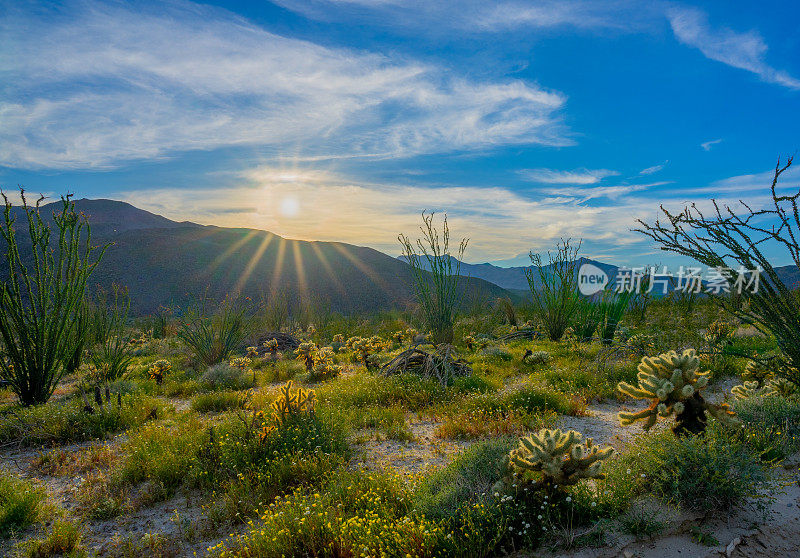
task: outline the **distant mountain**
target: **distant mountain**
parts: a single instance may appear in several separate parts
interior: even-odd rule
[[[303,301],[323,305],[344,313],[372,311],[408,307],[414,301],[411,269],[407,264],[373,249],[343,243],[290,240],[266,231],[208,226],[187,222],[179,223],[137,208],[127,203],[109,200],[76,200],[76,209],[89,216],[94,244],[112,243],[89,282],[108,289],[114,282],[129,287],[133,314],[140,315],[152,313],[161,305],[173,304],[183,306],[204,294],[219,299],[233,291],[257,301],[274,293],[282,293],[296,307]],[[464,283],[465,298],[503,296],[507,294],[500,286],[473,277]],[[57,205],[42,206],[41,214],[49,219]]]
[[[523,267],[501,267],[488,263],[472,264],[460,262],[460,273],[467,276],[485,280],[508,290],[517,292],[522,291],[529,292],[530,288],[525,271],[535,271],[536,267],[532,265]],[[607,273],[612,282],[616,275],[618,267],[582,257],[578,260],[578,267],[585,263],[592,263]],[[540,287],[538,273],[532,273],[536,288]],[[429,267],[424,256],[420,261],[427,270]],[[405,258],[401,255],[398,259],[405,262]],[[451,256],[454,262],[458,260]]]

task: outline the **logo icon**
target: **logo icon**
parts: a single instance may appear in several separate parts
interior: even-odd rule
[[[586,296],[591,296],[603,290],[608,283],[609,279],[607,274],[601,268],[589,263],[583,263],[579,269],[578,274],[578,285],[580,293]]]

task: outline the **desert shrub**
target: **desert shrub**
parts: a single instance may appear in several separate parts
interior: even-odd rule
[[[200,394],[192,398],[191,403],[191,410],[201,413],[219,412],[242,407],[246,401],[239,392],[231,391],[217,391],[208,393]]]
[[[8,198],[2,194],[5,204],[3,221],[0,225],[0,232],[7,246],[5,278],[0,285],[0,338],[4,348],[5,358],[0,359],[0,379],[6,380],[23,405],[40,404],[49,399],[75,355],[74,339],[88,278],[98,264],[106,248],[93,248],[87,217],[77,214],[69,196],[62,197],[61,210],[53,213],[53,222],[57,231],[56,243],[51,240],[51,230],[39,214],[40,197],[34,206],[29,206],[21,189],[22,209],[26,217],[28,227],[16,227],[16,215]],[[16,238],[19,230],[27,233],[21,241]]]
[[[0,478],[0,539],[5,538],[21,531],[38,520],[46,497],[44,490],[29,482],[5,473]]]
[[[54,522],[45,538],[25,542],[21,547],[21,556],[28,558],[46,558],[60,556],[71,558],[80,558],[88,555],[81,546],[82,530],[79,525],[69,520],[59,519]]]
[[[710,292],[710,298],[725,310],[743,322],[772,335],[793,366],[780,370],[787,380],[800,384],[800,315],[797,311],[797,298],[793,285],[784,285],[771,260],[778,254],[786,255],[794,265],[800,266],[800,247],[797,240],[800,233],[800,210],[797,205],[800,192],[793,194],[779,194],[776,189],[780,176],[792,165],[792,157],[782,167],[780,161],[776,166],[769,190],[769,203],[762,209],[754,209],[743,202],[736,208],[714,202],[714,210],[706,215],[693,205],[675,214],[662,207],[664,223],[657,219],[652,225],[639,220],[641,227],[638,231],[654,240],[663,250],[689,257],[711,269],[723,270],[719,283],[725,287],[718,292]],[[752,270],[760,269],[758,289],[752,288],[755,278]],[[746,270],[741,275],[738,269]]]
[[[157,385],[162,385],[166,376],[172,370],[172,365],[169,360],[161,359],[153,363],[148,370],[148,377],[155,381]]]
[[[161,421],[147,425],[131,435],[122,448],[124,455],[116,471],[116,480],[124,485],[134,485],[148,480],[163,498],[172,493],[183,480],[195,460],[205,433],[203,422],[195,416],[188,415],[181,419]]]
[[[580,297],[578,301],[573,324],[573,329],[579,342],[587,342],[591,340],[602,321],[603,317],[602,309],[600,304],[591,298],[585,297]]]
[[[404,257],[411,267],[416,296],[420,304],[425,324],[432,333],[432,340],[436,344],[453,342],[454,333],[453,328],[458,308],[463,297],[460,263],[469,240],[463,238],[454,258],[449,254],[449,243],[450,237],[447,219],[445,214],[441,235],[433,224],[434,213],[427,215],[423,212],[422,238],[413,243],[409,238],[401,234],[398,238],[401,244]]]
[[[625,485],[634,492],[649,492],[671,503],[679,504],[689,509],[704,511],[729,509],[755,494],[757,486],[765,480],[765,472],[751,452],[746,447],[725,435],[723,430],[715,426],[708,429],[705,435],[691,435],[677,438],[666,431],[642,436],[608,467],[609,482],[619,485]]]
[[[14,441],[29,446],[55,442],[76,442],[101,438],[109,434],[137,427],[150,420],[165,416],[165,405],[157,399],[141,394],[127,394],[120,397],[121,405],[117,405],[113,398],[110,403],[93,409],[92,413],[85,411],[85,403],[79,398],[73,398],[35,407],[15,409],[0,417],[0,442]]]
[[[611,291],[605,291],[599,305],[599,309],[602,316],[600,323],[601,339],[603,344],[608,345],[612,344],[616,332],[620,321],[629,307],[630,301],[634,294],[632,291],[625,291],[618,293]]]
[[[95,337],[99,338],[97,343],[91,349],[91,360],[99,374],[102,381],[109,382],[121,377],[127,370],[132,360],[134,347],[130,342],[130,336],[126,335],[125,331],[130,305],[130,298],[127,290],[114,285],[113,298],[112,302],[108,302],[108,296],[102,291],[98,296],[98,300],[93,313],[93,319],[99,322],[95,327]]]
[[[503,362],[509,362],[513,359],[513,355],[508,351],[499,347],[488,347],[482,350],[482,354],[488,361]]]
[[[416,411],[443,401],[453,392],[434,380],[422,378],[414,374],[398,374],[387,378],[369,375],[362,375],[343,377],[335,382],[323,384],[316,388],[318,401],[328,406],[340,409],[375,406],[374,405],[388,406],[401,403],[407,409]]]
[[[560,414],[571,414],[572,406],[569,398],[564,394],[547,387],[534,385],[524,387],[516,391],[504,394],[488,394],[482,397],[477,397],[466,404],[485,411],[497,412],[514,411],[522,411],[530,414],[534,414],[550,410]]]
[[[222,362],[208,367],[199,378],[199,382],[207,389],[225,389],[234,390],[252,387],[252,383],[249,378],[246,378],[242,369],[236,366],[232,366],[227,362]]]
[[[497,306],[501,311],[506,320],[509,325],[514,326],[518,326],[518,321],[516,309],[513,303],[509,297],[501,297],[496,299]]]
[[[756,397],[735,401],[734,408],[741,423],[741,427],[732,427],[729,431],[750,448],[762,459],[768,461],[779,460],[800,450],[800,397],[796,396],[788,398],[773,395],[765,397]]]
[[[454,516],[459,509],[470,506],[475,503],[491,499],[491,490],[501,473],[501,463],[513,445],[513,440],[509,438],[480,442],[472,446],[459,455],[447,466],[422,479],[414,493],[415,511],[433,519],[441,519]]]
[[[554,251],[548,251],[548,262],[544,264],[541,255],[530,253],[532,267],[524,269],[532,296],[534,312],[546,331],[550,339],[554,341],[560,340],[571,323],[579,303],[579,296],[577,281],[577,256],[580,246],[572,247],[569,239],[560,242]]]
[[[248,321],[246,315],[246,308],[233,299],[227,299],[212,309],[206,300],[198,303],[189,309],[179,322],[177,335],[194,354],[197,359],[209,367],[224,360],[239,347],[247,335]]]

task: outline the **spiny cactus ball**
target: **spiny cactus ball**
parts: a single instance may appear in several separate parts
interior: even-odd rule
[[[697,433],[705,430],[705,413],[708,412],[720,420],[727,420],[732,413],[726,405],[715,405],[705,402],[700,392],[708,386],[708,372],[699,372],[699,360],[694,349],[686,349],[680,354],[674,351],[663,353],[655,357],[645,357],[640,362],[637,375],[638,385],[634,386],[626,382],[620,382],[617,387],[620,392],[636,399],[648,399],[651,403],[649,407],[638,412],[619,412],[619,418],[622,425],[626,426],[640,420],[645,421],[643,426],[646,431],[653,426],[659,416],[666,418],[675,413],[677,420],[674,431],[678,433],[691,432]]]
[[[591,438],[584,440],[582,434],[573,430],[567,431],[543,429],[536,433],[521,439],[518,447],[509,453],[509,464],[517,480],[525,484],[531,483],[534,489],[558,485],[574,485],[582,479],[594,478],[599,479],[605,477],[601,472],[602,461],[610,456],[614,452],[612,447],[600,448],[594,445]]]

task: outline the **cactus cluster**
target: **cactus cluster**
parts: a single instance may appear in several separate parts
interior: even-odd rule
[[[246,355],[244,355],[248,358],[256,358],[259,356],[257,347],[251,346],[250,346],[246,348]]]
[[[293,381],[289,380],[284,386],[280,388],[280,395],[272,404],[275,418],[278,425],[283,425],[294,418],[302,415],[313,414],[316,396],[314,390],[305,390],[299,386],[296,392],[292,392]]]
[[[699,360],[694,349],[688,349],[680,353],[672,351],[653,357],[644,357],[638,367],[638,385],[634,386],[626,382],[620,382],[617,387],[620,392],[636,399],[645,399],[651,402],[650,406],[638,412],[619,412],[619,418],[622,425],[627,426],[639,421],[645,421],[643,426],[646,431],[655,424],[659,416],[665,418],[675,414],[677,420],[673,430],[677,434],[703,432],[706,425],[706,412],[721,420],[728,420],[732,414],[727,405],[710,404],[703,399],[701,392],[709,384],[708,372],[699,372]]]
[[[732,338],[736,330],[737,326],[728,321],[720,320],[716,320],[709,325],[705,333],[705,338],[711,347],[718,347],[724,344]]]
[[[310,379],[314,381],[318,381],[336,377],[340,372],[340,366],[335,363],[333,347],[322,347],[315,352],[314,357],[314,364],[310,374]]]
[[[266,350],[270,354],[273,361],[277,359],[278,343],[277,339],[269,339],[263,342],[262,345]]]
[[[155,380],[158,385],[162,385],[166,373],[170,371],[172,367],[170,362],[166,359],[162,359],[157,361],[152,364],[149,370],[149,377]]]
[[[229,363],[230,367],[239,368],[240,370],[244,370],[248,368],[251,363],[251,359],[247,357],[237,357],[230,360]]]
[[[523,356],[522,361],[530,364],[537,365],[546,364],[551,360],[551,356],[549,352],[540,350],[541,351],[532,351],[527,348]]]
[[[385,345],[384,340],[378,336],[374,336],[368,339],[360,337],[352,337],[348,339],[347,344],[348,348],[352,350],[356,355],[359,361],[368,369],[373,368],[375,364],[374,353],[381,351]]]
[[[312,342],[302,342],[295,351],[296,359],[304,363],[307,371],[310,372],[313,370],[315,354],[317,351],[317,346]]]
[[[518,447],[511,451],[508,457],[508,466],[512,476],[500,482],[519,484],[535,490],[576,484],[583,479],[601,479],[605,476],[601,473],[602,461],[611,456],[613,448],[609,447],[601,448],[594,445],[591,438],[584,439],[581,433],[573,430],[567,431],[543,429],[536,433],[521,439]]]
[[[738,400],[746,399],[751,397],[768,396],[774,395],[788,397],[797,392],[797,386],[788,380],[781,378],[774,378],[761,383],[755,380],[751,381],[746,381],[741,385],[734,386],[731,390],[732,395]]]

